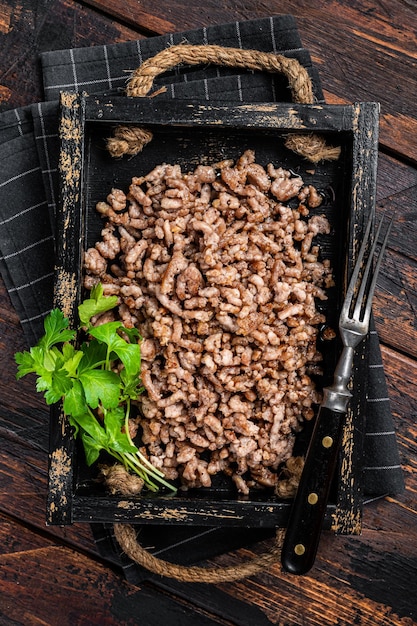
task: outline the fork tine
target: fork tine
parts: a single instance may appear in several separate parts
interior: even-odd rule
[[[376,264],[373,268],[375,251],[378,245],[379,237],[384,220],[384,215],[380,221],[371,247],[368,259],[362,277],[359,291],[357,296],[356,303],[353,313],[353,320],[361,321],[364,324],[368,324],[372,305],[372,301],[375,289],[379,271],[383,256],[388,240],[393,221],[392,217],[389,223],[383,241],[380,248]],[[365,237],[361,248],[361,253],[363,248],[363,253],[367,246],[367,237]],[[363,254],[361,258],[358,257],[358,266],[360,266],[363,259]],[[372,272],[372,281],[368,287],[368,279]],[[369,237],[370,231],[368,222],[366,233]],[[352,298],[355,285],[353,282],[352,291]],[[363,308],[363,316],[360,315]]]
[[[373,271],[371,284],[368,291],[363,321],[367,324],[369,320],[372,306],[372,302],[378,276],[382,260],[388,241],[393,222],[393,217],[391,217],[383,240],[380,247],[376,263]],[[370,253],[369,268],[372,268],[372,259],[378,243],[378,239],[384,219],[384,215],[380,221],[373,245]]]
[[[373,266],[374,256],[382,226],[383,217],[380,222],[374,237],[365,268],[364,268],[360,285],[353,314],[353,318],[356,320],[361,320],[361,311],[364,306],[364,317],[366,312],[365,300],[366,296],[365,293],[368,288],[368,280]],[[368,297],[366,300],[367,303],[372,297],[371,290],[373,285],[374,279],[372,283],[369,287]]]
[[[360,271],[368,243],[369,238],[373,221],[373,215],[371,214],[368,220],[362,242],[350,281],[346,293],[341,312],[341,317],[347,319],[349,315],[355,292],[355,289],[357,285]]]

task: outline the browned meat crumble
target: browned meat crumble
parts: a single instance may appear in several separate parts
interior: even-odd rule
[[[105,202],[98,203],[97,209],[106,219],[101,241],[85,252],[85,284],[87,288],[101,280],[105,293],[119,296],[118,315],[127,327],[137,326],[142,336],[142,378],[146,391],[141,401],[142,442],[152,463],[163,470],[168,479],[179,478],[183,488],[211,485],[212,476],[222,471],[231,476],[240,492],[247,493],[251,486],[276,486],[278,467],[292,455],[294,437],[304,420],[313,417],[313,405],[320,399],[310,376],[318,370],[321,356],[316,347],[318,328],[325,320],[316,308],[315,299],[326,299],[325,289],[333,283],[329,261],[319,261],[315,235],[330,232],[328,221],[322,214],[309,217],[309,208],[319,206],[322,198],[313,186],[305,186],[301,178],[271,164],[265,168],[255,162],[255,154],[248,149],[236,162],[226,161],[210,166],[199,165],[192,173],[182,173],[179,165],[161,164],[144,177],[134,178],[127,194],[114,188]]]

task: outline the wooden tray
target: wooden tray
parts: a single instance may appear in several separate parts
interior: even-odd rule
[[[96,202],[103,200],[112,187],[127,189],[133,176],[144,175],[161,162],[179,163],[185,172],[199,164],[237,157],[248,148],[255,149],[257,162],[264,164],[270,162],[300,174],[306,184],[312,184],[324,194],[325,200],[318,211],[327,215],[332,227],[332,235],[318,238],[324,257],[332,260],[336,286],[323,309],[331,326],[337,328],[338,312],[369,214],[374,211],[375,197],[379,107],[374,103],[361,103],[350,106],[325,106],[278,104],[248,104],[230,105],[189,101],[163,101],[64,93],[61,98],[61,190],[57,221],[57,255],[54,303],[75,323],[77,306],[83,295],[81,258],[84,250],[99,239],[103,221],[95,210]],[[222,479],[211,488],[195,489],[172,496],[148,494],[130,498],[109,495],[94,481],[98,468],[87,468],[82,453],[74,441],[70,428],[59,406],[51,410],[49,486],[47,509],[48,524],[69,524],[75,522],[154,524],[266,528],[285,527],[291,503],[262,490],[243,498]],[[366,389],[366,342],[356,356],[352,380],[353,398],[349,409],[337,475],[325,524],[340,533],[359,533],[361,529],[362,505],[362,458],[363,406]],[[135,158],[113,160],[106,151],[105,141],[119,122],[144,126],[154,133],[153,141]],[[289,133],[322,133],[330,144],[341,146],[341,156],[337,161],[312,164],[286,149],[283,140]],[[331,381],[340,346],[336,340],[319,346],[324,358],[323,386]],[[296,450],[301,453],[306,450],[311,429],[307,425],[297,439]]]

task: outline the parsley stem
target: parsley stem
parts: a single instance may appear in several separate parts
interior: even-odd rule
[[[125,454],[126,458],[129,458],[134,465],[141,468],[145,471],[147,475],[151,476],[161,484],[167,487],[172,491],[176,491],[176,488],[164,480],[164,476],[163,472],[156,468],[155,468],[138,450],[136,454],[130,453]],[[144,467],[143,461],[146,461],[147,467]]]
[[[154,491],[155,490],[155,486],[152,481],[149,480],[147,475],[145,471],[138,466],[136,466],[132,463],[130,461],[124,454],[118,452],[111,448],[106,451],[128,469],[132,470],[135,473],[143,480],[147,487]]]
[[[141,477],[144,481],[149,490],[155,491],[159,491],[157,485],[150,479],[149,472],[142,467],[140,463],[136,462],[135,458],[130,454],[126,453],[121,455],[121,459],[125,466],[128,467]]]
[[[137,449],[136,455],[131,454],[132,461],[136,464],[140,465],[146,473],[151,475],[159,482],[173,491],[177,489],[164,480],[164,473],[153,465],[140,451],[141,450]],[[136,447],[130,435],[129,426],[129,422],[131,403],[129,397],[126,401],[125,426],[125,432],[130,444],[135,447]],[[139,460],[137,462],[136,456]]]

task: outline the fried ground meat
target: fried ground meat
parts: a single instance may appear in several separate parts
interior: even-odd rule
[[[332,285],[330,262],[319,260],[319,247],[312,242],[318,233],[329,234],[329,222],[319,213],[309,218],[309,207],[319,207],[321,196],[314,187],[304,185],[302,178],[271,164],[265,168],[255,162],[254,152],[248,149],[236,162],[226,161],[210,166],[199,165],[193,172],[183,173],[178,165],[161,164],[147,175],[133,179],[127,194],[113,188],[106,201],[98,203],[97,210],[107,219],[100,242],[85,252],[85,287],[101,282],[106,293],[119,295],[118,315],[127,327],[138,327],[142,337],[142,381],[146,391],[140,401],[142,442],[152,463],[163,470],[168,479],[179,479],[184,488],[210,486],[213,475],[223,471],[233,479],[239,492],[247,493],[252,486],[276,486],[278,467],[292,456],[295,435],[305,419],[311,419],[319,395],[310,376],[319,369],[321,356],[315,345],[319,326],[325,321],[315,302],[326,298],[326,289]]]

